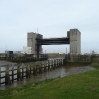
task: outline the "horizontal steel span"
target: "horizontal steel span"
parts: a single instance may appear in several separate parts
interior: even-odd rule
[[[53,38],[45,39],[47,38],[41,39],[36,39],[37,41],[37,46],[42,45],[55,45],[66,44],[70,44],[69,39],[70,38],[65,37],[63,38]]]

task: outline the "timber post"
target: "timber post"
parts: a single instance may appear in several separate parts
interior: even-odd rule
[[[54,68],[56,68],[56,60],[54,60]]]
[[[44,61],[44,72],[46,72],[47,71],[46,64]]]
[[[50,62],[48,60],[48,72],[50,69]]]
[[[12,84],[14,81],[14,64],[12,64]]]
[[[22,80],[24,77],[24,64],[22,64]]]
[[[0,67],[0,86],[1,84],[1,65]]]
[[[20,64],[18,64],[17,71],[17,81],[22,80],[20,69]]]
[[[42,73],[42,65],[43,64],[39,63],[39,73]]]
[[[6,65],[6,69],[5,76],[5,85],[11,85],[11,82],[9,72],[9,65]]]
[[[26,78],[30,78],[30,71],[29,64],[27,64],[26,67]]]

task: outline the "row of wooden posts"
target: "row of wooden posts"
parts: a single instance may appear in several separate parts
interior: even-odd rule
[[[64,65],[63,59],[57,59],[48,61],[43,62],[45,61],[41,62],[30,63],[22,64],[16,64],[17,68],[16,69],[14,65],[13,64],[11,69],[8,69],[12,66],[7,65],[5,66],[6,70],[4,71],[1,70],[0,73],[0,85],[5,84],[5,85],[9,85],[14,83],[14,81],[21,81],[25,78],[29,78],[33,75],[39,74],[45,72],[46,72],[61,66]],[[2,73],[6,75],[4,75],[2,77]],[[15,72],[16,70],[16,74]]]

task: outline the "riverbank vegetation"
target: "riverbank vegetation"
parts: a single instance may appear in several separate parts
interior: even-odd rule
[[[95,68],[99,69],[99,58],[94,58],[93,57],[91,66]]]

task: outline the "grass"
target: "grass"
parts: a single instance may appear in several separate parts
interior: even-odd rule
[[[7,90],[0,90],[0,99],[99,99],[99,70],[97,70],[99,69],[95,70],[79,74],[72,75],[63,77],[64,78],[49,79],[44,81],[40,81],[36,83],[32,83],[21,86],[15,88],[11,88]]]
[[[99,69],[99,58],[93,58],[92,61],[93,63],[90,65],[93,67]]]

